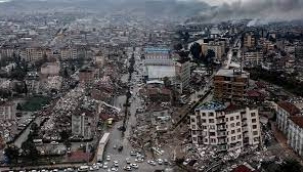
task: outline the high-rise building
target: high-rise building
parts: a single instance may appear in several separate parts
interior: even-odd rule
[[[293,116],[288,119],[288,126],[287,142],[290,147],[298,154],[302,157],[303,157],[303,117],[301,116]]]
[[[176,72],[176,76],[178,81],[176,82],[180,81],[179,82],[181,86],[181,89],[188,87],[190,80],[190,71],[191,67],[189,59],[179,59],[181,60],[177,60],[175,65],[176,69],[175,68]]]
[[[243,46],[247,48],[253,48],[256,44],[257,43],[256,38],[253,32],[247,32],[249,33],[245,33],[243,37]]]
[[[217,72],[217,73],[214,78],[214,98],[221,101],[241,101],[245,100],[246,96],[246,89],[248,88],[249,84],[249,73],[239,70],[222,69]]]
[[[92,131],[94,120],[95,120],[93,114],[88,113],[84,113],[78,114],[80,113],[76,113],[72,115],[72,134],[74,135],[81,136],[84,138],[91,138],[92,136]]]
[[[218,151],[221,152],[237,150],[249,146],[257,147],[261,141],[261,137],[260,126],[258,110],[254,108],[244,107],[239,107],[232,105],[225,105],[221,103],[217,102],[210,102],[197,107],[194,114],[190,116],[190,131],[191,129],[192,142],[197,145],[205,145],[216,146]]]

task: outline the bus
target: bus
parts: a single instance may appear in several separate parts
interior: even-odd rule
[[[98,162],[102,162],[103,161],[104,151],[109,139],[110,133],[104,133],[104,134],[100,140],[98,146],[97,156],[97,160]]]

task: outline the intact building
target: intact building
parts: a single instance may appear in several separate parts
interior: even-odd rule
[[[293,116],[288,119],[288,126],[287,142],[290,147],[298,154],[302,157],[303,157],[303,117],[301,116]]]
[[[289,119],[291,117],[296,116],[300,114],[300,109],[299,109],[293,104],[289,102],[284,101],[277,103],[277,116],[276,120],[279,131],[280,130],[285,134],[287,135],[288,131]]]
[[[215,102],[210,102],[197,107],[195,110],[195,114],[190,116],[190,127],[192,139],[192,142],[197,145],[207,145],[216,146],[218,152],[233,151],[243,149],[248,146],[252,146],[256,148],[261,142],[261,135],[259,117],[258,110],[253,108],[245,107],[237,107],[233,105],[225,105],[221,103]]]
[[[246,90],[249,86],[249,73],[239,70],[222,69],[217,72],[217,73],[214,78],[214,95],[215,99],[222,101],[242,101],[246,99]]]
[[[243,54],[243,62],[246,68],[247,67],[253,67],[257,66],[261,64],[263,58],[263,54],[262,50],[258,51],[259,50],[249,50]]]
[[[176,61],[176,66],[175,64],[176,70],[175,68],[176,72],[177,80],[178,80],[181,86],[180,88],[182,89],[188,87],[190,80],[190,71],[191,67],[190,62],[188,59],[181,59]]]
[[[88,139],[92,137],[92,131],[94,120],[95,120],[93,114],[89,113],[82,113],[80,114],[73,114],[72,117],[72,134],[78,136],[82,136],[80,137],[86,138]]]
[[[251,48],[255,46],[256,44],[256,38],[253,32],[248,32],[250,33],[245,33],[243,37],[243,46],[247,48]]]

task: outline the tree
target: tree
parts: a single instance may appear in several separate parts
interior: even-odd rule
[[[174,45],[174,50],[180,51],[183,47],[181,43],[178,43]]]
[[[171,82],[168,77],[164,77],[163,79],[165,87],[168,87],[166,88],[170,87],[171,83]]]
[[[20,103],[18,103],[16,109],[20,111],[22,110],[22,107]]]
[[[39,153],[34,144],[32,140],[29,139],[27,140],[26,141],[22,143],[21,147],[23,155],[27,158],[32,160],[33,162],[37,160],[39,157]]]
[[[5,150],[4,153],[7,158],[8,158],[10,164],[11,163],[16,163],[18,162],[19,154],[19,148],[17,146],[13,145],[9,145]]]
[[[302,167],[298,161],[293,159],[288,159],[286,160],[282,163],[277,171],[278,172],[303,172],[303,168]]]
[[[190,48],[190,51],[192,55],[195,60],[199,60],[200,58],[200,56],[202,49],[200,44],[195,42]]]

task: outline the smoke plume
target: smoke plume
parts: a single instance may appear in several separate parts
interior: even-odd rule
[[[229,20],[252,19],[248,26],[252,26],[265,23],[277,21],[289,21],[293,20],[302,19],[303,13],[303,0],[239,0],[231,3],[225,3],[220,6],[214,7],[210,10],[201,12],[198,18],[199,22],[219,22]]]

